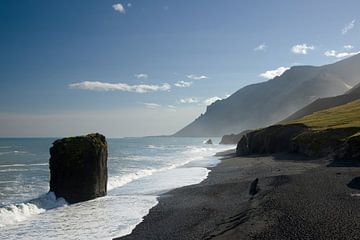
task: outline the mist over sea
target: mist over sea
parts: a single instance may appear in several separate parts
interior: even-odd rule
[[[72,205],[68,205],[64,199],[56,198],[53,193],[48,193],[49,187],[49,149],[54,139],[48,138],[0,139],[0,239],[109,239],[128,234],[157,203],[157,197],[162,193],[174,188],[198,183],[207,177],[209,171],[206,167],[214,165],[219,161],[214,155],[218,151],[227,150],[230,146],[208,145],[202,143],[207,139],[197,138],[145,137],[147,138],[134,138],[108,139],[109,150],[108,169],[109,176],[108,183],[108,196]],[[214,143],[218,143],[220,139],[213,139]]]

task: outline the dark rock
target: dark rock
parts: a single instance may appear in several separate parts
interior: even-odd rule
[[[253,196],[254,195],[258,193],[258,189],[257,187],[259,180],[257,177],[254,181],[253,180],[250,186],[249,193],[249,194]]]
[[[360,161],[360,139],[359,128],[355,127],[341,128],[333,128],[318,130],[309,128],[302,124],[289,124],[287,125],[275,125],[262,129],[249,132],[243,136],[237,145],[236,152],[237,156],[241,156],[253,154],[271,154],[284,152],[285,153],[299,153],[312,158],[319,158],[326,157],[340,161]]]
[[[83,136],[65,138],[55,141],[50,149],[50,161],[49,165],[50,169],[50,191],[54,192],[57,197],[63,197],[70,203],[74,203],[89,200],[98,197],[105,196],[107,192],[107,160],[108,154],[106,138],[100,134],[96,133]]]
[[[356,177],[350,181],[347,185],[349,188],[356,189],[360,190],[360,177]]]
[[[207,144],[213,144],[212,140],[210,139],[209,139],[204,143]]]
[[[276,125],[266,128],[249,132],[242,137],[237,146],[236,152],[238,156],[253,154],[269,154],[281,152],[289,152],[292,148],[292,141],[291,141],[294,137],[307,130],[306,126],[302,124],[293,124],[291,125]]]
[[[237,144],[241,139],[244,135],[250,132],[250,130],[247,130],[242,132],[238,134],[236,134],[224,135],[221,140],[219,144],[229,145],[232,144]]]
[[[334,158],[337,159],[341,160],[342,159],[349,159],[353,160],[360,161],[360,135],[356,135],[347,139],[337,150],[334,155]]]

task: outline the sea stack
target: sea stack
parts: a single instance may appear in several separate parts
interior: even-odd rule
[[[49,163],[50,171],[50,191],[54,192],[57,197],[62,197],[69,203],[75,203],[92,199],[107,195],[107,160],[108,154],[106,137],[98,133],[94,133],[84,136],[71,137],[60,139],[55,141],[50,149],[50,159]]]

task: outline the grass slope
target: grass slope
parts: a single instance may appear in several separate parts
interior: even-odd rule
[[[303,124],[311,128],[319,129],[336,128],[360,128],[360,100],[356,100],[347,104],[314,113],[299,119],[286,122],[286,124],[294,124],[298,123]]]

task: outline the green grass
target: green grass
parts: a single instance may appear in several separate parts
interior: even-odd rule
[[[329,129],[346,128],[360,128],[360,100],[356,100],[347,104],[314,113],[310,115],[305,116],[305,117],[287,122],[284,124],[293,124],[298,123],[303,124],[315,130]]]

